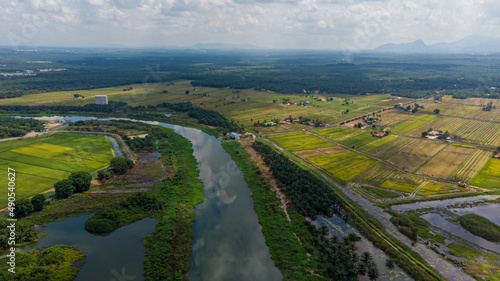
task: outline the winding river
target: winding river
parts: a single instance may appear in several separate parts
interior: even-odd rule
[[[191,141],[200,172],[199,178],[204,183],[205,201],[196,207],[195,221],[193,225],[194,237],[189,270],[189,279],[193,281],[202,280],[258,280],[267,281],[282,280],[282,275],[275,266],[261,230],[256,213],[253,207],[254,203],[247,184],[244,180],[242,173],[226,151],[222,148],[220,140],[197,129],[164,123],[120,118],[101,118],[77,116],[68,116],[59,118],[65,121],[75,122],[79,120],[125,120],[150,124],[173,129],[177,133]]]

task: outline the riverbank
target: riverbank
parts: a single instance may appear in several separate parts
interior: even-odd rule
[[[192,144],[187,140],[170,129],[164,128],[159,128],[153,132],[154,139],[158,141],[158,147],[162,157],[163,164],[173,169],[173,177],[169,178],[158,184],[156,192],[163,207],[162,214],[154,232],[143,240],[146,246],[145,274],[146,280],[179,280],[184,278],[188,271],[193,238],[194,207],[203,201],[204,196],[203,185],[198,178],[199,174],[197,167],[197,162],[193,154]]]
[[[254,208],[258,216],[262,231],[276,267],[278,268],[283,275],[283,280],[312,280],[316,279],[321,280],[321,277],[313,275],[317,263],[309,258],[315,250],[311,242],[313,238],[305,226],[307,220],[295,211],[284,206],[276,196],[276,192],[271,189],[269,182],[270,178],[264,177],[262,172],[252,160],[254,155],[250,156],[240,143],[231,141],[221,144],[224,148],[231,156],[243,173],[246,182],[251,191],[251,195],[254,200]]]

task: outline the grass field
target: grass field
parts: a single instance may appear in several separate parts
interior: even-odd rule
[[[287,150],[292,151],[308,150],[316,148],[327,147],[333,146],[335,145],[325,140],[303,132],[296,132],[292,133],[288,133],[268,135],[265,137],[275,142],[280,146]]]
[[[357,155],[357,153],[353,152],[344,152],[346,153],[341,153],[323,156],[308,158],[309,159],[307,160],[316,165],[321,166],[339,161],[353,157]]]
[[[16,171],[16,195],[18,198],[27,197],[42,192],[51,188],[55,182],[67,178],[71,172],[80,171],[85,171],[90,172],[108,165],[112,157],[111,144],[105,138],[97,136],[73,135],[57,135],[32,138],[23,140],[16,140],[0,143],[0,169],[6,170],[10,167]],[[0,192],[0,208],[5,207],[7,202],[6,189]]]

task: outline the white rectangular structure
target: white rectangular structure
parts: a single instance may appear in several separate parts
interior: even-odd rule
[[[96,95],[95,98],[95,104],[107,105],[108,104],[108,100],[107,95]]]

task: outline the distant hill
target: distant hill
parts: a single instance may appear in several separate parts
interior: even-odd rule
[[[439,43],[428,45],[421,40],[408,43],[394,44],[391,43],[382,45],[374,49],[373,51],[378,52],[407,53],[500,53],[500,38],[493,38],[476,35],[471,35],[457,41],[449,43]]]

